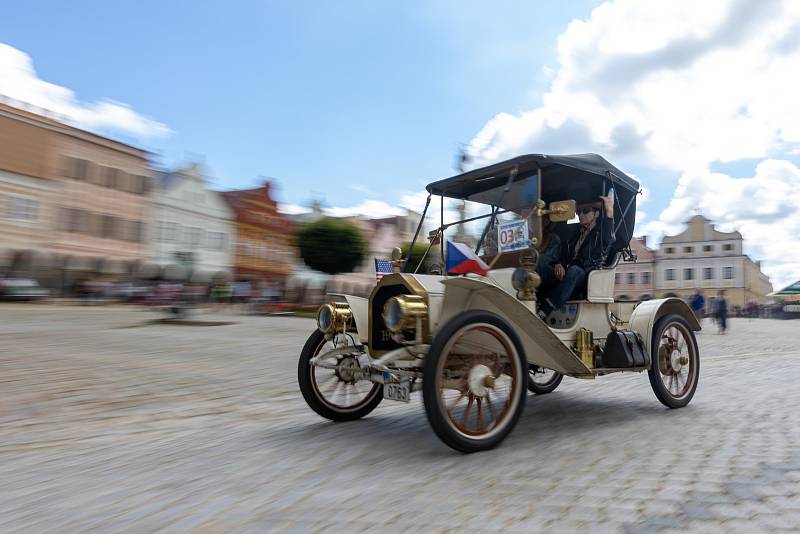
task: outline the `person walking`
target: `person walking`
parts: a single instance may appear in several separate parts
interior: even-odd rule
[[[718,329],[719,334],[724,334],[727,328],[728,303],[725,294],[725,290],[719,290],[718,297],[716,303],[716,316],[718,325]]]
[[[699,322],[701,322],[704,316],[705,303],[705,299],[703,295],[701,289],[697,288],[691,300],[691,309],[695,314]]]

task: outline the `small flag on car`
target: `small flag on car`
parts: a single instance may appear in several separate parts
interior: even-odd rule
[[[393,272],[392,265],[388,259],[378,258],[374,258],[375,264],[376,275],[376,279],[379,283],[383,276]]]
[[[490,267],[466,244],[447,241],[447,247],[446,270],[447,274],[462,274],[473,273],[485,276]]]

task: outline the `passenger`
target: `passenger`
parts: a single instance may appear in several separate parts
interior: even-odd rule
[[[573,295],[575,291],[583,286],[589,272],[601,266],[608,250],[615,239],[613,226],[614,196],[600,196],[604,209],[602,214],[597,205],[582,206],[577,211],[581,228],[579,232],[565,244],[562,250],[560,261],[554,265],[554,275],[557,281],[553,290],[548,297],[544,299],[540,308],[541,312],[545,316],[555,309],[561,308]]]
[[[541,283],[537,291],[540,296],[548,294],[554,288],[558,281],[555,276],[555,265],[560,261],[561,253],[561,239],[554,231],[554,225],[551,221],[548,215],[542,218],[542,240],[541,244],[538,248],[539,252],[536,269],[541,278]]]

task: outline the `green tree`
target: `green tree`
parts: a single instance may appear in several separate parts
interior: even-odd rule
[[[297,241],[301,257],[308,267],[329,274],[335,274],[345,272],[352,272],[362,261],[367,251],[367,244],[366,240],[356,225],[347,221],[330,218],[323,218],[303,225],[298,232]]]
[[[427,273],[429,267],[431,263],[432,252],[436,252],[433,249],[429,252],[421,266],[417,270],[417,266],[428,248],[428,243],[416,243],[411,253],[410,258],[407,264],[406,272],[414,272],[415,270],[419,273]],[[406,243],[401,247],[404,258],[408,257],[409,251],[410,243]]]

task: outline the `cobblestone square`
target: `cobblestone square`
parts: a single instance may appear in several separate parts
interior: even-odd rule
[[[386,401],[364,420],[336,425],[319,418],[305,404],[297,387],[296,364],[299,351],[314,326],[313,320],[284,317],[253,317],[224,312],[202,317],[232,323],[206,327],[152,324],[153,312],[115,306],[1,305],[0,314],[0,532],[153,531],[348,532],[366,530],[394,531],[613,532],[750,532],[800,531],[800,322],[734,319],[725,337],[707,322],[698,336],[701,350],[700,385],[690,406],[670,411],[657,402],[645,374],[614,375],[591,381],[568,379],[551,395],[528,397],[525,413],[510,437],[495,451],[465,456],[444,447],[429,428],[417,392],[409,405]]]

